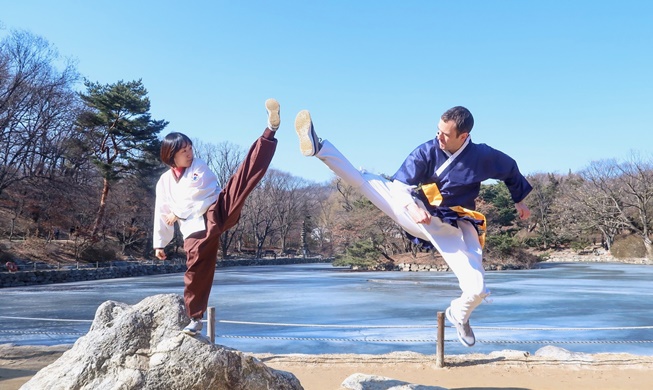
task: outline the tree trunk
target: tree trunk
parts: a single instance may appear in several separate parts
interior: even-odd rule
[[[286,249],[286,235],[283,235],[281,238],[281,250],[280,248],[281,254],[285,253]]]
[[[106,207],[106,202],[110,188],[110,184],[108,180],[104,178],[103,183],[103,188],[101,197],[100,204],[97,214],[91,233],[91,237],[95,238],[98,234],[99,228],[103,220],[104,215]]]
[[[644,239],[644,245],[646,250],[647,262],[649,264],[653,264],[653,243],[650,238],[646,237]]]
[[[264,243],[264,239],[262,240],[257,237],[256,242],[256,253],[255,258],[258,259],[262,258],[263,247]]]
[[[223,259],[227,259],[228,255],[228,250],[230,243],[230,242],[233,237],[233,234],[230,238],[229,235],[229,230],[226,230],[221,236],[220,242],[221,252],[222,253],[221,258]]]
[[[226,259],[228,255],[228,247],[226,246],[225,245],[224,241],[221,240],[220,244],[221,248],[221,257],[222,259]]]

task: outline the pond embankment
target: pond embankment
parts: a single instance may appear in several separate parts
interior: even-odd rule
[[[133,277],[162,274],[186,272],[186,265],[182,262],[175,263],[168,261],[147,262],[120,262],[107,264],[103,263],[92,265],[77,266],[77,265],[51,269],[37,270],[20,269],[16,272],[0,272],[0,288],[60,283]],[[245,259],[232,259],[218,260],[217,268],[237,266],[305,264],[312,263],[329,263],[334,259],[317,257],[277,257],[279,258]]]

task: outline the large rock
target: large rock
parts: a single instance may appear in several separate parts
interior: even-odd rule
[[[68,390],[139,389],[161,390],[190,389],[204,390],[215,389],[269,390],[303,389],[298,379],[291,373],[271,369],[255,358],[226,347],[207,343],[179,332],[188,321],[181,296],[172,294],[151,296],[132,306],[108,300],[99,307],[89,332],[81,338],[55,362],[39,371],[33,378],[22,386],[20,390],[64,389]]]
[[[556,360],[572,362],[589,362],[593,361],[593,357],[589,354],[572,352],[560,347],[548,345],[539,349],[535,353],[535,357],[541,357],[548,358]]]
[[[430,386],[414,384],[385,377],[356,373],[346,378],[341,385],[341,390],[447,390],[446,388],[435,386]]]

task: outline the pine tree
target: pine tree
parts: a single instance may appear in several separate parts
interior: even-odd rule
[[[141,80],[127,82],[120,81],[114,84],[103,85],[86,81],[86,93],[79,93],[86,106],[86,110],[79,115],[77,123],[80,131],[84,133],[85,146],[90,154],[103,179],[103,186],[100,202],[95,221],[91,230],[91,237],[96,237],[103,220],[108,195],[112,184],[129,175],[153,169],[160,164],[156,158],[160,144],[157,136],[169,123],[163,120],[152,120],[150,113],[150,101]]]

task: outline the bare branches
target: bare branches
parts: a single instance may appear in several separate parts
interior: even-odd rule
[[[66,164],[64,139],[69,136],[79,104],[73,87],[79,76],[70,62],[64,61],[61,69],[54,66],[61,63],[58,53],[48,42],[27,32],[15,31],[0,42],[0,114],[0,193],[19,181],[35,176],[46,177],[55,175]]]
[[[579,204],[584,206],[584,210],[600,222],[601,229],[608,231],[613,235],[621,229],[626,228],[641,236],[649,259],[653,260],[653,247],[650,236],[653,229],[653,161],[650,156],[648,158],[633,154],[629,160],[620,163],[614,160],[604,160],[591,163],[588,168],[580,173],[581,181],[578,188],[583,190],[575,198]]]

